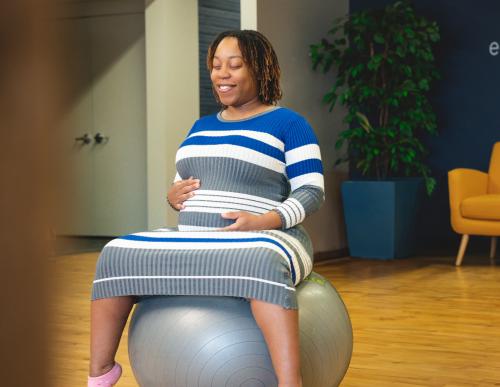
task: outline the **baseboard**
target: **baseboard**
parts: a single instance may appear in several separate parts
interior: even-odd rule
[[[333,259],[339,259],[344,258],[349,256],[349,252],[347,248],[344,248],[340,249],[333,250],[318,252],[314,253],[314,262],[316,263]]]

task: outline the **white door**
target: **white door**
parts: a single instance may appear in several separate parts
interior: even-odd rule
[[[92,53],[94,124],[94,136],[99,133],[106,137],[101,144],[94,143],[94,160],[95,218],[94,235],[113,235],[142,230],[146,227],[146,96],[144,26],[144,14],[109,16],[91,19],[90,30]]]
[[[61,235],[115,236],[146,229],[146,129],[144,13],[118,13],[88,16],[63,20],[70,42],[67,63],[71,70],[71,103],[64,121],[64,134],[62,140],[62,159],[68,166],[63,190],[69,210],[63,212],[64,216],[58,225],[56,232]],[[87,145],[84,139],[86,133],[91,140]]]
[[[65,59],[64,64],[65,98],[62,102],[65,109],[65,113],[61,121],[61,129],[57,131],[57,138],[60,153],[58,159],[61,169],[56,171],[60,185],[58,192],[57,209],[56,213],[59,217],[56,224],[56,233],[66,235],[89,235],[94,226],[93,191],[93,149],[92,145],[93,125],[92,93],[91,89],[92,79],[90,60],[89,19],[63,19],[58,21],[60,25],[59,29],[64,35],[64,46]]]

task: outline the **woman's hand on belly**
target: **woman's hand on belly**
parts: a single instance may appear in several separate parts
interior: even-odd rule
[[[278,214],[273,210],[261,215],[256,215],[242,211],[232,212],[222,213],[221,216],[226,219],[232,219],[236,221],[228,226],[221,229],[223,231],[253,231],[275,229],[281,228],[281,220]]]
[[[183,203],[188,199],[194,196],[194,193],[192,192],[200,187],[200,183],[199,179],[195,179],[192,177],[188,178],[190,179],[186,179],[175,182],[171,187],[167,195],[167,199],[171,206],[179,210],[184,209]]]

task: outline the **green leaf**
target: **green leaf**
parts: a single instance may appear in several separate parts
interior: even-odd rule
[[[412,73],[412,69],[411,66],[405,65],[403,66],[402,67],[402,68],[406,76],[411,77],[413,72]]]
[[[436,185],[436,181],[434,178],[426,177],[425,180],[426,190],[428,194],[428,195],[432,194],[435,189]]]
[[[381,44],[385,43],[385,40],[383,36],[379,33],[378,33],[374,35],[374,41],[377,43]]]
[[[364,175],[381,178],[388,175],[401,176],[411,174],[418,174],[426,179],[426,188],[432,190],[435,183],[430,176],[430,169],[424,164],[424,158],[428,152],[421,139],[422,134],[437,132],[437,119],[427,94],[434,79],[440,79],[440,74],[435,64],[435,44],[440,38],[438,25],[417,14],[409,0],[401,0],[382,8],[352,13],[334,24],[329,34],[330,40],[324,39],[310,46],[311,62],[315,70],[332,71],[334,75],[333,85],[323,98],[331,110],[338,101],[347,108],[343,120],[348,128],[338,133],[335,148],[348,147],[349,152],[336,162],[350,160]],[[377,126],[380,120],[385,126]]]
[[[427,79],[421,79],[418,84],[420,89],[425,90],[429,90],[429,83]]]
[[[373,129],[368,119],[364,114],[360,112],[356,112],[356,115],[361,126],[364,130],[368,133]]]
[[[404,28],[405,33],[407,37],[411,39],[415,37],[415,33],[413,29],[410,27],[408,26]]]

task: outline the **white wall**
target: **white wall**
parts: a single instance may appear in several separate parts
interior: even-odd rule
[[[257,0],[240,0],[240,23],[241,29],[257,30]]]
[[[326,202],[320,211],[308,218],[305,224],[310,233],[317,252],[336,250],[346,247],[342,209],[340,199],[340,184],[346,177],[346,168],[332,168],[338,155],[334,148],[334,142],[337,134],[342,128],[342,111],[337,109],[330,113],[320,100],[333,82],[333,76],[312,71],[308,53],[309,45],[318,41],[325,36],[334,19],[348,13],[348,0],[341,0],[328,2],[317,0],[241,0],[241,28],[260,30],[270,39],[277,53],[282,70],[282,83],[284,97],[281,103],[305,116],[316,131],[320,144],[325,168]],[[165,198],[175,172],[174,158],[177,147],[194,121],[199,116],[198,33],[197,0],[146,0],[146,46],[148,126],[147,144],[148,154],[148,229],[176,223],[176,213],[168,208]]]
[[[199,116],[198,32],[198,17],[197,0],[147,0],[145,13],[146,23],[147,122],[147,151],[148,228],[151,229],[167,225],[174,226],[177,222],[177,213],[168,206],[166,199],[168,189],[175,175],[175,156],[177,148],[194,122]]]
[[[334,163],[339,154],[334,148],[335,140],[339,131],[345,126],[342,122],[343,114],[342,109],[336,108],[332,113],[328,112],[328,107],[321,102],[323,96],[335,81],[333,75],[312,71],[309,55],[309,45],[320,41],[331,27],[334,19],[348,13],[348,0],[329,1],[315,0],[242,0],[242,22],[242,27],[256,25],[258,30],[269,38],[277,54],[282,71],[282,86],[284,95],[281,105],[291,108],[306,117],[315,130],[320,144],[325,169],[326,201],[321,210],[307,219],[305,225],[310,233],[317,252],[336,250],[346,247],[344,225],[340,195],[340,183],[346,178],[347,172],[346,166],[334,169]]]

